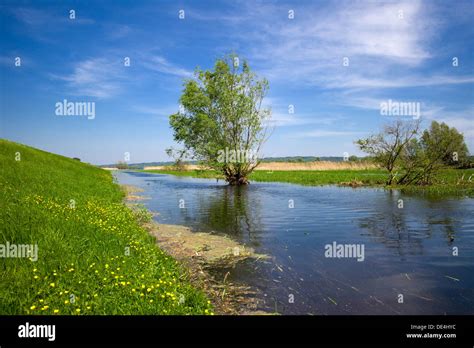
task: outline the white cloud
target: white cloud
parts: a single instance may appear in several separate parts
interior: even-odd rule
[[[364,134],[360,132],[348,131],[344,131],[322,130],[311,130],[313,131],[303,132],[297,133],[293,135],[293,137],[298,138],[315,138],[326,137],[347,136],[351,136],[353,135]]]
[[[193,72],[185,69],[174,64],[170,62],[163,57],[155,55],[156,56],[150,56],[145,58],[143,62],[143,66],[150,70],[161,73],[166,74],[172,75],[180,77],[188,78],[193,76]]]
[[[249,20],[233,35],[250,46],[251,53],[249,58],[259,66],[259,72],[273,82],[290,83],[299,86],[312,86],[329,89],[369,88],[402,88],[418,86],[431,86],[474,83],[474,76],[453,76],[440,73],[433,76],[417,70],[440,52],[433,44],[444,24],[439,18],[435,3],[416,0],[396,2],[333,2],[318,6],[305,6],[300,8],[296,5],[295,20],[286,19],[281,7],[269,4],[247,6]],[[349,66],[343,66],[343,57],[349,58]]]
[[[52,76],[66,82],[72,94],[100,98],[108,98],[117,95],[122,91],[125,80],[125,74],[123,64],[117,60],[113,61],[105,58],[95,58],[76,63],[73,69],[73,72],[65,76]]]
[[[413,76],[376,78],[369,78],[356,75],[350,76],[336,76],[332,78],[332,81],[328,80],[326,86],[328,88],[338,88],[342,89],[353,88],[396,88],[419,87],[440,86],[456,84],[461,84],[474,83],[474,76],[460,76],[462,77],[434,75],[436,76]]]
[[[474,105],[467,108],[458,110],[450,110],[446,107],[434,105],[430,105],[426,107],[427,111],[423,112],[423,116],[430,120],[434,120],[438,122],[444,122],[450,126],[450,127],[454,127],[464,134],[466,140],[467,140],[474,145]]]
[[[141,113],[142,114],[146,114],[159,117],[168,119],[169,116],[175,113],[179,110],[179,106],[177,105],[170,105],[165,107],[155,106],[138,105],[133,108],[135,112]]]

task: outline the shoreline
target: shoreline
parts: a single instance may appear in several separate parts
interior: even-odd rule
[[[227,280],[228,270],[234,267],[237,263],[247,260],[259,262],[269,259],[267,255],[255,253],[253,249],[237,242],[227,237],[206,232],[193,232],[189,227],[181,225],[161,224],[155,221],[151,217],[160,213],[151,212],[139,204],[148,197],[136,195],[144,189],[129,185],[120,185],[125,193],[125,203],[130,209],[135,211],[139,209],[145,210],[151,218],[137,223],[155,238],[157,246],[183,265],[188,274],[191,284],[203,291],[210,298],[215,314],[224,315],[242,314],[247,315],[272,314],[258,309],[259,305],[258,291],[244,284],[231,283]],[[224,274],[224,278],[217,278],[217,274]]]
[[[284,170],[276,171],[255,171],[249,176],[250,183],[255,182],[266,182],[283,183],[307,186],[319,186],[334,185],[342,187],[361,188],[374,188],[390,190],[397,190],[409,194],[416,194],[430,196],[438,196],[447,197],[449,196],[474,198],[474,169],[457,169],[447,168],[439,172],[436,178],[437,182],[431,185],[420,186],[412,185],[392,185],[388,186],[385,184],[386,174],[383,170],[351,170],[301,171]],[[129,169],[132,171],[154,174],[163,174],[196,178],[223,180],[225,179],[213,170],[193,170],[187,171],[165,170],[149,170]]]

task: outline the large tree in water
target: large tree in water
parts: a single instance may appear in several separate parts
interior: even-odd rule
[[[180,100],[180,111],[170,116],[170,124],[174,132],[174,140],[183,145],[190,158],[196,159],[205,165],[222,173],[229,184],[234,185],[248,184],[248,176],[259,163],[258,154],[262,145],[267,138],[267,123],[271,114],[271,109],[263,107],[262,102],[268,90],[268,82],[264,79],[259,79],[250,69],[246,61],[240,62],[238,56],[231,55],[217,60],[213,70],[204,71],[200,69],[196,70],[194,79],[186,80]]]

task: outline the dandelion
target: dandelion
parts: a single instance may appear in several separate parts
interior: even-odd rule
[[[30,310],[32,310],[36,309],[36,306],[34,305],[33,304],[30,308]]]
[[[53,282],[54,283],[50,283],[51,288],[52,287],[55,287],[55,283]]]
[[[54,309],[55,310],[53,311],[56,315],[59,311],[59,309]]]

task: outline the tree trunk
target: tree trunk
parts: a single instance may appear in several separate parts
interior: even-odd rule
[[[249,184],[249,182],[246,176],[241,174],[242,173],[233,173],[233,174],[226,176],[226,180],[229,184],[234,186],[245,185]]]

